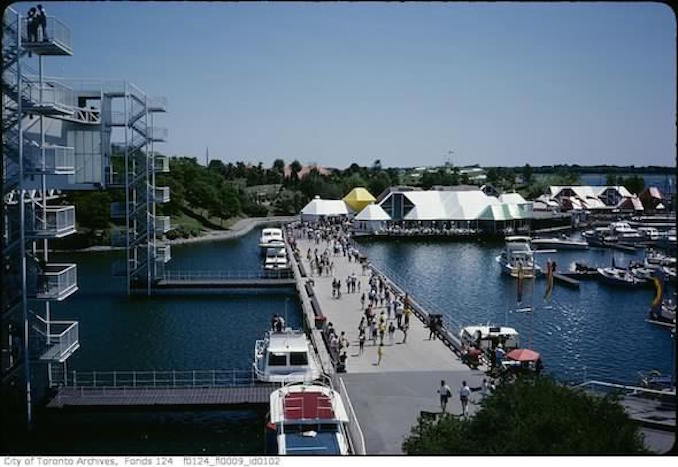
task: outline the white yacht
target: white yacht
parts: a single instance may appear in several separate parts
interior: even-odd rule
[[[506,238],[505,250],[500,255],[496,257],[496,261],[501,265],[503,271],[513,277],[518,277],[518,271],[522,269],[523,278],[533,278],[533,273],[537,275],[541,272],[541,268],[534,261],[534,252],[531,248],[531,239],[527,236],[511,236]]]
[[[462,344],[468,346],[474,346],[482,351],[489,351],[494,349],[500,342],[506,352],[519,347],[519,334],[514,328],[503,326],[477,325],[479,326],[468,326],[461,329],[460,338]]]
[[[572,240],[566,237],[565,235],[560,238],[537,238],[531,240],[531,245],[536,248],[553,249],[588,249],[588,243],[585,241],[580,241]]]
[[[274,391],[270,397],[270,411],[267,426],[267,453],[281,455],[317,455],[324,456],[349,454],[349,445],[347,432],[348,414],[339,393],[330,386],[317,383],[313,384],[296,383],[288,385]]]
[[[289,262],[287,256],[285,248],[268,248],[266,252],[266,256],[264,264],[264,269],[268,271],[281,271],[289,269]]]
[[[582,235],[586,241],[590,246],[601,247],[606,246],[610,243],[614,243],[616,241],[616,237],[613,236],[609,227],[598,227],[591,230],[584,231]]]
[[[647,227],[641,226],[637,227],[637,231],[643,236],[645,241],[656,241],[660,239],[661,235],[658,229],[654,227]]]
[[[609,225],[612,236],[616,237],[616,242],[623,243],[632,244],[644,241],[644,236],[637,230],[631,227],[628,222],[614,222]]]
[[[263,340],[257,340],[255,344],[253,367],[258,380],[266,382],[310,382],[320,377],[321,373],[321,367],[309,340],[303,331],[288,329],[281,332],[268,331]]]
[[[284,247],[284,243],[282,229],[278,228],[263,228],[262,231],[259,242],[259,247],[263,249],[272,248],[279,248]]]

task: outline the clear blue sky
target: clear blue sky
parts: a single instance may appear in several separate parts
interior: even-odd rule
[[[276,156],[342,168],[355,161],[367,165],[378,157],[386,167],[441,164],[452,148],[456,164],[508,165],[569,163],[590,164],[676,165],[676,21],[669,7],[656,3],[467,4],[459,3],[285,3],[214,3],[56,2],[46,4],[48,12],[72,27],[74,57],[49,57],[45,65],[49,75],[103,79],[127,79],[153,95],[167,96],[169,111],[159,124],[169,128],[169,141],[159,148],[167,153],[204,157],[206,145],[212,158],[270,163]],[[29,3],[14,4],[24,13]]]

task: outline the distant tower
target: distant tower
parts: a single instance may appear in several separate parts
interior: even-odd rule
[[[209,151],[208,147],[206,147],[206,151],[205,160],[206,161],[205,166],[208,167],[209,163]]]

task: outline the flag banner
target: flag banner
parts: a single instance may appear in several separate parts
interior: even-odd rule
[[[544,297],[545,300],[550,300],[551,298],[553,287],[553,270],[552,263],[549,259],[549,261],[547,261],[547,274],[546,289]]]
[[[656,292],[655,296],[651,304],[652,311],[659,312],[661,308],[663,300],[664,279],[662,270],[657,270],[655,274],[652,278],[655,286]]]
[[[524,272],[521,264],[518,265],[517,278],[517,301],[518,303],[522,302],[523,284]]]

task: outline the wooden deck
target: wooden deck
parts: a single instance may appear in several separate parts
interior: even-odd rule
[[[280,385],[266,384],[258,384],[253,386],[241,387],[184,388],[72,388],[68,387],[60,388],[54,398],[47,404],[47,408],[82,407],[115,407],[134,406],[138,407],[161,406],[218,406],[259,404],[268,405],[270,394]]]

